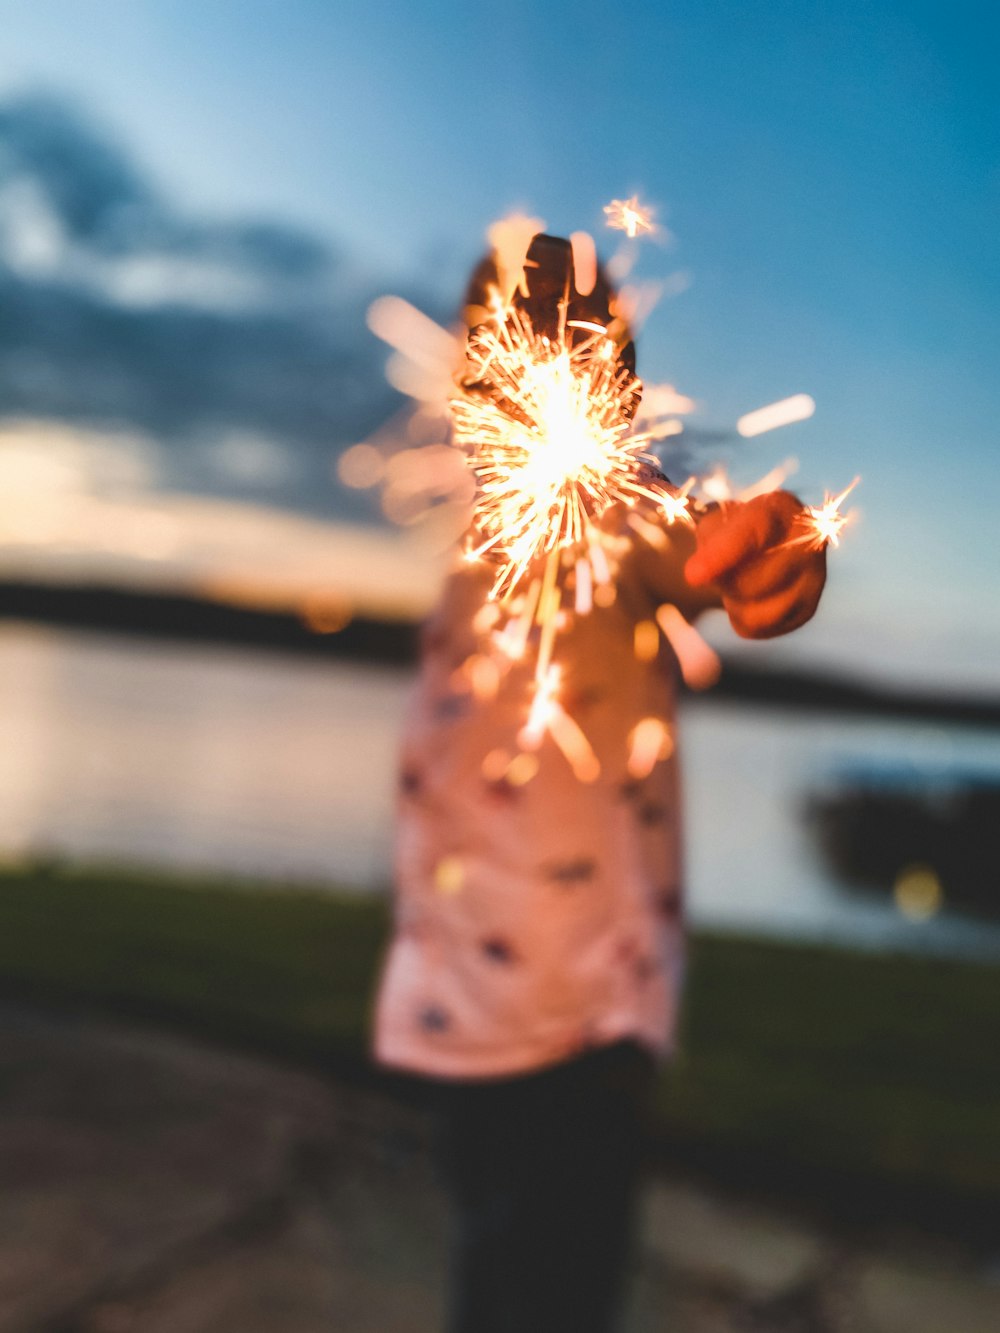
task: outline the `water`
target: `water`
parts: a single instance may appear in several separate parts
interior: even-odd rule
[[[0,627],[0,851],[11,857],[45,851],[81,858],[227,871],[274,880],[335,883],[382,891],[388,882],[395,749],[409,677],[397,670],[7,624]],[[681,725],[685,760],[690,904],[694,923],[761,933],[842,940],[857,945],[1000,957],[1000,925],[983,925],[945,911],[928,923],[908,922],[889,901],[846,893],[821,864],[798,813],[806,793],[842,764],[1000,772],[1000,736],[951,728],[751,708],[707,698],[686,706]]]

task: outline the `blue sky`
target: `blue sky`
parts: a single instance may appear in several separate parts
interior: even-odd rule
[[[670,380],[699,401],[705,424],[729,425],[742,411],[793,392],[811,392],[819,407],[813,420],[746,445],[734,468],[750,478],[791,452],[801,459],[795,487],[810,500],[862,473],[861,520],[836,555],[824,621],[785,649],[862,667],[866,644],[883,634],[872,658],[902,676],[922,653],[934,678],[986,687],[1000,652],[1000,556],[993,525],[1000,499],[998,354],[1000,350],[1000,128],[987,6],[900,3],[557,4],[506,3],[496,9],[427,0],[422,4],[162,0],[7,0],[0,63],[0,91],[40,87],[73,97],[140,161],[175,205],[202,216],[262,215],[303,223],[331,242],[361,281],[422,285],[451,302],[491,219],[519,205],[543,216],[552,230],[600,229],[602,203],[635,190],[658,204],[676,240],[669,250],[645,249],[643,273],[690,272],[691,288],[657,308],[640,342],[640,368],[651,380]]]

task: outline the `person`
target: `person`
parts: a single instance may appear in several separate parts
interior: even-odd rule
[[[417,1080],[428,1093],[438,1125],[439,1159],[455,1215],[449,1333],[609,1333],[620,1313],[631,1245],[645,1124],[657,1063],[674,1049],[684,966],[679,770],[674,728],[679,663],[665,638],[648,636],[664,603],[690,619],[721,605],[739,636],[762,639],[794,630],[814,613],[825,581],[825,552],[797,540],[804,507],[787,491],[776,492],[708,508],[693,526],[665,523],[654,501],[612,506],[599,520],[620,554],[613,592],[587,614],[566,613],[557,643],[562,707],[586,736],[598,766],[583,782],[549,737],[534,751],[517,748],[534,677],[530,656],[497,672],[491,650],[497,612],[489,594],[495,571],[488,561],[459,561],[423,631],[421,665],[402,740],[395,856],[395,918],[376,1003],[374,1049],[378,1061]],[[513,300],[538,329],[554,328],[560,300],[569,319],[612,326],[614,296],[600,272],[584,296],[576,287],[569,243],[539,234],[529,246]],[[470,325],[486,315],[489,289],[504,279],[496,254],[474,274],[467,307]],[[663,540],[643,538],[629,519],[662,526]],[[631,341],[619,331],[619,363],[632,373]],[[649,485],[673,492],[666,480],[649,469]]]

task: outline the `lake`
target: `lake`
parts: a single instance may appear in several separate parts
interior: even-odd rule
[[[45,852],[75,858],[237,873],[269,881],[342,883],[364,891],[385,891],[389,876],[395,750],[409,676],[405,671],[260,652],[67,631],[10,622],[0,625],[0,851],[9,859]],[[842,766],[891,765],[895,770],[1000,773],[1000,734],[959,728],[755,707],[715,700],[710,695],[684,703],[681,727],[685,774],[690,915],[696,925],[890,948],[1000,958],[1000,924],[981,924],[945,910],[925,923],[904,918],[890,901],[846,892],[821,862],[799,813],[807,793]]]

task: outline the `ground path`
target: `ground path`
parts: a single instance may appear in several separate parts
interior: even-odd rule
[[[6,1007],[0,1010],[0,1333],[438,1333],[444,1253],[444,1208],[427,1163],[425,1126],[413,1112],[388,1097],[157,1032]],[[659,1180],[649,1190],[628,1333],[995,1333],[1000,1327],[1000,1264],[933,1237],[895,1232],[833,1234],[818,1223],[700,1185]]]

